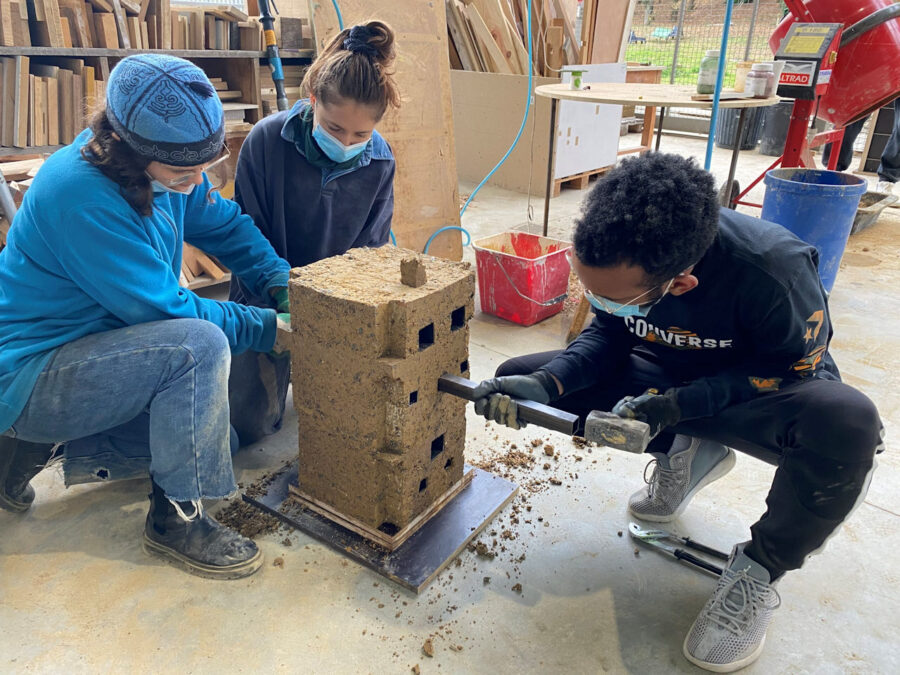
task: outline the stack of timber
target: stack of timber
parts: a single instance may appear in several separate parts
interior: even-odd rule
[[[304,96],[301,85],[308,66],[302,65],[283,65],[285,93],[291,105]],[[263,64],[259,70],[259,77],[261,85],[261,99],[264,116],[277,112],[276,92],[269,67]]]
[[[104,100],[107,74],[79,59],[63,57],[35,60],[25,56],[0,56],[0,146],[18,148],[52,146],[70,143],[85,126],[87,117],[98,102]]]
[[[583,15],[580,29],[576,29],[574,18],[576,3],[571,0],[445,0],[449,38],[449,53],[451,69],[510,74],[528,74],[528,45],[531,41],[533,73],[538,76],[556,77],[563,66],[615,62],[622,61],[636,0],[583,0]],[[530,4],[531,13],[531,32],[527,31],[527,13]]]
[[[158,49],[228,50],[237,49],[261,51],[260,23],[250,21],[246,13],[231,5],[173,5],[170,0],[1,0],[0,5],[0,47],[98,48],[147,50]]]
[[[527,74],[529,69],[527,44],[531,40],[533,71],[536,75],[553,76],[564,66],[581,63],[581,38],[575,34],[574,23],[567,14],[561,0],[445,0],[449,36],[450,62],[453,69],[512,74]],[[532,14],[531,33],[527,33],[527,6],[530,1]]]

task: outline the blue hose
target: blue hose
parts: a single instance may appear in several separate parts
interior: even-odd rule
[[[711,166],[714,138],[718,118],[720,98],[723,82],[726,54],[728,42],[730,25],[734,0],[727,0],[723,32],[720,49],[720,54],[710,124],[704,167],[708,172]],[[739,137],[735,142],[738,147],[741,145]],[[726,186],[726,190],[730,191],[732,186]]]
[[[463,243],[463,247],[471,245],[471,236],[469,232],[463,228],[458,226],[446,226],[437,230],[430,236],[425,245],[423,253],[427,254],[433,240],[440,234],[445,231],[457,230],[465,234],[467,240]]]
[[[339,28],[341,31],[344,29],[344,25],[342,15],[340,10],[338,4],[337,0],[332,0],[333,5],[337,16]]]
[[[393,230],[390,230],[389,233],[392,244],[396,247],[397,245],[397,241],[395,236]]]

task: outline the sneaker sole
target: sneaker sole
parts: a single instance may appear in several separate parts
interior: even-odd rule
[[[652,522],[670,522],[678,518],[684,511],[695,494],[709,484],[717,480],[725,475],[735,466],[736,460],[735,452],[729,447],[728,452],[724,458],[710,471],[687,493],[678,507],[671,515],[660,515],[634,512],[629,504],[628,511],[632,516],[641,520]]]
[[[26,503],[13,500],[6,495],[7,494],[0,493],[0,509],[15,513],[22,513],[28,510],[31,506],[31,502]]]
[[[705,662],[693,656],[688,652],[687,643],[690,632],[683,643],[683,654],[686,659],[693,664],[701,668],[712,672],[727,673],[736,671],[746,667],[758,659],[762,652],[765,644],[765,635],[759,645],[751,654],[744,658],[734,662],[724,664]]]
[[[143,550],[149,555],[160,558],[169,563],[193,575],[209,579],[230,580],[243,578],[251,575],[261,568],[263,563],[263,556],[262,551],[258,550],[256,556],[246,561],[228,566],[217,566],[205,564],[191,559],[171,549],[149,539],[145,533],[143,537]]]

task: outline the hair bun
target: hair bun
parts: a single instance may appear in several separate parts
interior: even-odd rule
[[[368,42],[376,35],[365,25],[358,25],[351,28],[349,35],[344,41],[343,45],[345,49],[354,53],[360,53],[374,59],[378,54],[378,48]]]

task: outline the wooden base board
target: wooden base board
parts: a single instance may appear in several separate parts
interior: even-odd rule
[[[344,515],[331,506],[306,494],[295,484],[289,485],[289,491],[291,495],[299,504],[328,518],[343,527],[350,530],[390,551],[394,551],[433,517],[471,482],[475,472],[473,468],[464,474],[463,478],[455,484],[435,501],[431,506],[420,514],[395,535],[389,535],[349,516]]]
[[[588,187],[592,177],[601,175],[607,172],[614,167],[608,166],[571,176],[554,180],[552,191],[552,197],[558,197],[563,187],[580,190]]]
[[[289,526],[299,530],[325,544],[341,554],[367,567],[407,589],[419,594],[432,582],[512,499],[518,493],[518,485],[476,468],[470,483],[395,551],[390,552],[324,516],[300,505],[290,494],[289,485],[297,483],[298,468],[295,462],[273,479],[265,493],[254,497],[243,496],[243,500],[273,515]]]

